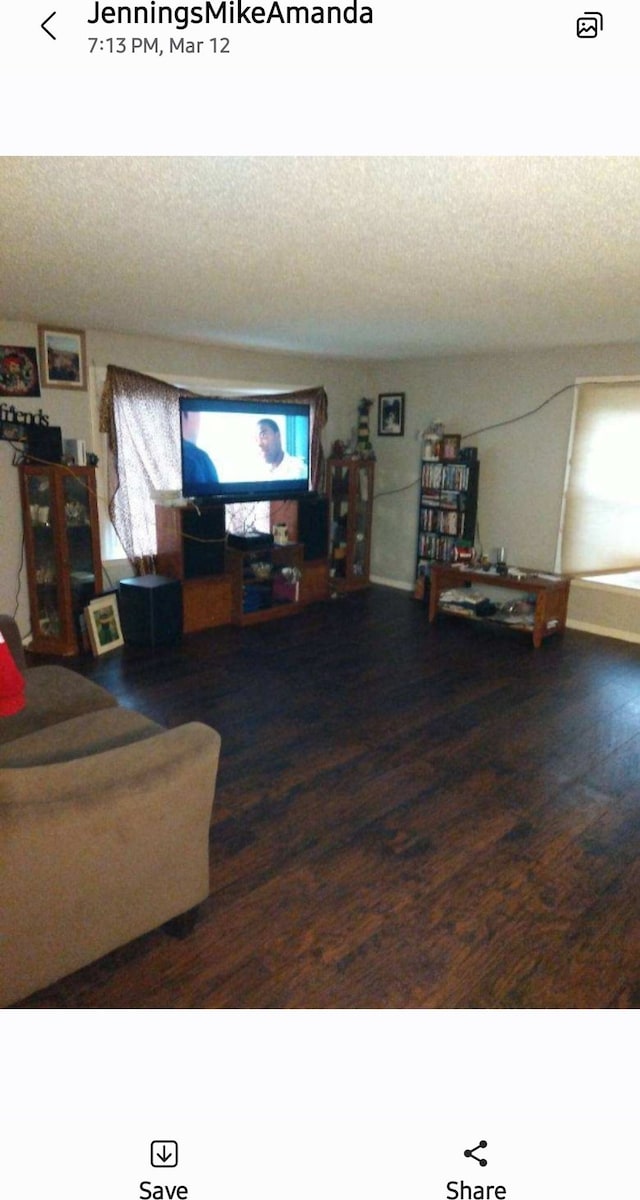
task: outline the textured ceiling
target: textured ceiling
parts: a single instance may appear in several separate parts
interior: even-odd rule
[[[354,357],[385,358],[638,340],[640,328],[640,158],[341,157],[173,158],[4,158],[0,162],[0,316],[76,327],[149,334],[205,342]]]

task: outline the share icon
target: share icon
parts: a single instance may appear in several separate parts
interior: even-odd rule
[[[482,1140],[472,1149],[468,1149],[464,1150],[464,1156],[468,1158],[473,1158],[481,1167],[485,1167],[487,1164],[487,1158],[478,1158],[474,1151],[481,1149],[485,1149],[487,1146],[487,1141]]]

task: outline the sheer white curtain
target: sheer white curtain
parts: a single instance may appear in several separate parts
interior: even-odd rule
[[[156,547],[155,508],[152,490],[179,489],[181,484],[179,429],[179,389],[156,379],[128,369],[108,366],[102,395],[100,418],[101,429],[108,434],[109,511],[115,530],[130,561],[142,574],[153,570]]]
[[[589,574],[640,567],[640,380],[635,381],[584,383],[578,390],[567,484],[564,502],[564,518],[560,546],[560,570],[573,574]]]

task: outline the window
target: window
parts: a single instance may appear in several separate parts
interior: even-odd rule
[[[574,425],[564,501],[564,517],[559,546],[559,566],[561,571],[573,574],[591,574],[640,566],[640,381],[586,383],[579,386],[574,414]]]

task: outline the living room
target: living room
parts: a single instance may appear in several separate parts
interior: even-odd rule
[[[622,230],[603,221],[614,193],[631,229],[637,204],[638,162],[632,159],[466,160],[180,160],[15,160],[3,163],[2,208],[8,234],[4,248],[0,340],[4,346],[35,347],[43,320],[84,331],[88,372],[87,392],[47,388],[29,405],[97,455],[103,561],[114,584],[131,570],[116,554],[106,512],[106,444],[98,425],[98,406],[106,369],[112,363],[203,394],[286,392],[322,385],[329,399],[323,449],[352,438],[361,397],[372,397],[371,437],[375,461],[370,594],[270,630],[269,639],[243,631],[211,631],[208,652],[226,682],[214,713],[225,721],[211,852],[216,855],[215,830],[255,843],[257,826],[243,827],[243,805],[303,786],[290,758],[265,778],[242,738],[249,735],[233,706],[228,673],[235,661],[245,703],[252,669],[266,689],[275,672],[275,647],[292,669],[290,645],[317,676],[345,673],[350,684],[332,714],[313,692],[303,705],[311,728],[331,730],[320,742],[344,768],[340,795],[361,775],[376,789],[364,763],[386,722],[397,740],[396,758],[387,746],[388,787],[422,770],[406,735],[425,726],[373,661],[359,664],[379,689],[381,712],[357,703],[352,685],[366,635],[389,674],[395,651],[399,681],[424,699],[426,680],[416,682],[413,663],[418,646],[440,677],[454,663],[480,728],[483,701],[480,676],[501,699],[484,734],[506,751],[488,763],[485,742],[458,741],[457,754],[472,754],[481,795],[493,806],[501,770],[516,770],[507,696],[514,702],[517,675],[529,690],[516,700],[543,722],[548,686],[557,691],[553,738],[561,737],[564,699],[577,706],[576,680],[600,672],[604,690],[618,678],[622,722],[632,738],[630,699],[640,627],[638,605],[626,605],[621,627],[604,624],[607,639],[592,636],[598,622],[578,584],[571,583],[568,632],[551,653],[532,654],[508,638],[483,643],[448,625],[437,646],[414,595],[421,437],[432,420],[477,449],[481,465],[477,543],[485,550],[504,545],[513,565],[555,571],[577,381],[639,377],[635,248]],[[194,717],[193,678],[198,663],[198,687],[215,687],[214,672],[203,665],[204,634],[165,655],[115,654],[96,664],[86,657],[77,668],[167,722]],[[511,988],[430,989],[416,978],[405,991],[357,989],[348,1003],[440,1005],[598,1004],[634,994],[631,982],[599,993],[580,983],[573,992]],[[0,485],[4,499],[0,610],[15,615],[24,638],[30,629],[17,476],[11,444],[0,442]],[[261,993],[256,958],[244,947],[248,1003],[332,1004],[346,999],[315,980],[306,988]],[[215,311],[182,308],[204,234],[232,248],[203,273]],[[82,1003],[153,1005],[154,988],[104,991],[97,975],[65,993]],[[385,439],[377,430],[377,397],[388,392],[405,396],[404,436]],[[579,743],[593,731],[600,691],[593,690],[588,718],[576,726],[573,770],[555,763],[554,781],[578,783]],[[175,1004],[242,1004],[241,990],[201,991],[174,992]],[[278,763],[278,720],[269,733],[268,712],[253,713],[255,730]],[[173,208],[189,262],[181,278],[168,220]],[[458,732],[462,691],[452,709],[433,709]],[[237,797],[230,771],[244,762],[246,794]],[[124,241],[130,270],[113,269],[113,256]],[[189,949],[172,952],[189,976]],[[156,260],[145,258],[139,240],[156,245]],[[241,301],[248,308],[244,334],[237,324]],[[121,980],[136,969],[124,951]],[[269,866],[258,857],[251,866],[259,879]],[[516,768],[523,789],[529,769],[523,759]],[[168,972],[171,952],[154,947]],[[414,828],[411,853],[418,854],[422,836]],[[293,726],[279,732],[290,747]],[[229,903],[239,878],[227,882]],[[72,1003],[61,990],[53,1004]],[[611,753],[622,751],[619,731]],[[371,810],[364,825],[382,817]]]
[[[634,329],[629,239],[617,229],[603,235],[602,216],[617,190],[621,208],[634,202],[636,160],[493,160],[490,172],[481,160],[433,160],[429,169],[415,165],[431,160],[399,160],[396,174],[380,173],[374,160],[284,160],[263,160],[259,182],[249,160],[230,160],[228,189],[218,202],[217,220],[235,219],[233,229],[248,273],[252,251],[269,235],[265,226],[246,236],[284,170],[292,191],[301,172],[307,190],[334,187],[349,207],[334,220],[338,259],[350,229],[359,229],[350,265],[366,287],[381,287],[378,265],[368,281],[364,264],[370,252],[363,226],[377,212],[378,224],[369,235],[373,247],[387,233],[379,253],[385,268],[416,253],[416,222],[433,188],[435,228],[446,222],[450,195],[467,196],[465,245],[438,250],[436,286],[452,281],[446,316],[429,316],[432,295],[400,300],[398,316],[369,298],[376,325],[384,324],[384,355],[357,330],[358,286],[346,281],[354,316],[342,322],[340,354],[319,327],[312,336],[324,352],[300,353],[309,331],[291,332],[289,346],[281,326],[265,334],[249,277],[252,311],[244,347],[236,331],[220,329],[216,341],[145,333],[122,318],[128,307],[133,325],[139,297],[134,279],[113,282],[108,320],[119,328],[97,328],[83,316],[97,289],[106,287],[99,261],[114,250],[93,245],[99,195],[110,213],[120,197],[121,218],[102,218],[102,231],[134,257],[145,220],[154,246],[175,207],[173,192],[181,175],[163,159],[166,193],[154,218],[144,176],[153,168],[144,158],[118,172],[115,160],[32,160],[28,168],[20,159],[4,161],[3,220],[8,230],[1,339],[4,345],[36,346],[38,322],[56,316],[59,260],[73,281],[75,325],[86,331],[88,392],[46,389],[40,399],[51,424],[60,424],[65,438],[81,438],[99,457],[100,494],[106,494],[104,435],[99,434],[97,408],[106,365],[112,363],[209,393],[213,391],[285,391],[322,384],[329,398],[325,454],[336,439],[348,440],[356,423],[359,398],[392,391],[406,394],[405,436],[378,439],[375,407],[370,420],[377,460],[371,572],[374,579],[412,591],[415,572],[420,434],[433,418],[477,448],[483,465],[477,524],[484,549],[506,545],[511,561],[551,571],[555,566],[576,380],[636,377],[640,358]],[[8,505],[0,594],[3,609],[14,611],[21,549],[20,507]],[[309,260],[303,286],[313,283],[321,250],[308,248],[294,207],[282,212],[274,256],[282,253],[291,222]],[[18,497],[11,447],[0,445],[2,495]],[[589,327],[575,316],[573,290],[588,280]],[[578,231],[573,227],[578,193],[589,192],[590,204]],[[555,307],[547,297],[551,264],[561,255]],[[433,350],[416,353],[415,324],[427,329]],[[18,619],[25,632],[30,624],[25,588],[18,597]],[[153,268],[156,289],[166,292],[162,249]],[[480,250],[491,228],[493,262],[488,276]],[[427,257],[436,253],[426,232],[419,273],[434,269]],[[236,192],[252,185],[256,196],[239,213]],[[532,290],[538,303],[535,329],[524,322]],[[544,264],[537,262],[539,235],[528,236],[529,227],[544,229]],[[318,232],[326,238],[327,205],[318,201]],[[612,258],[595,281],[595,267],[606,251]],[[207,181],[200,165],[193,186],[204,188]],[[523,279],[511,279],[520,252]],[[112,557],[103,519],[104,557]],[[285,271],[280,286],[285,298],[290,285]],[[389,208],[376,209],[386,192]],[[52,227],[58,230],[59,247],[51,239]],[[513,307],[519,285],[521,308]],[[318,315],[304,314],[308,326]],[[150,183],[151,197],[161,187]]]

